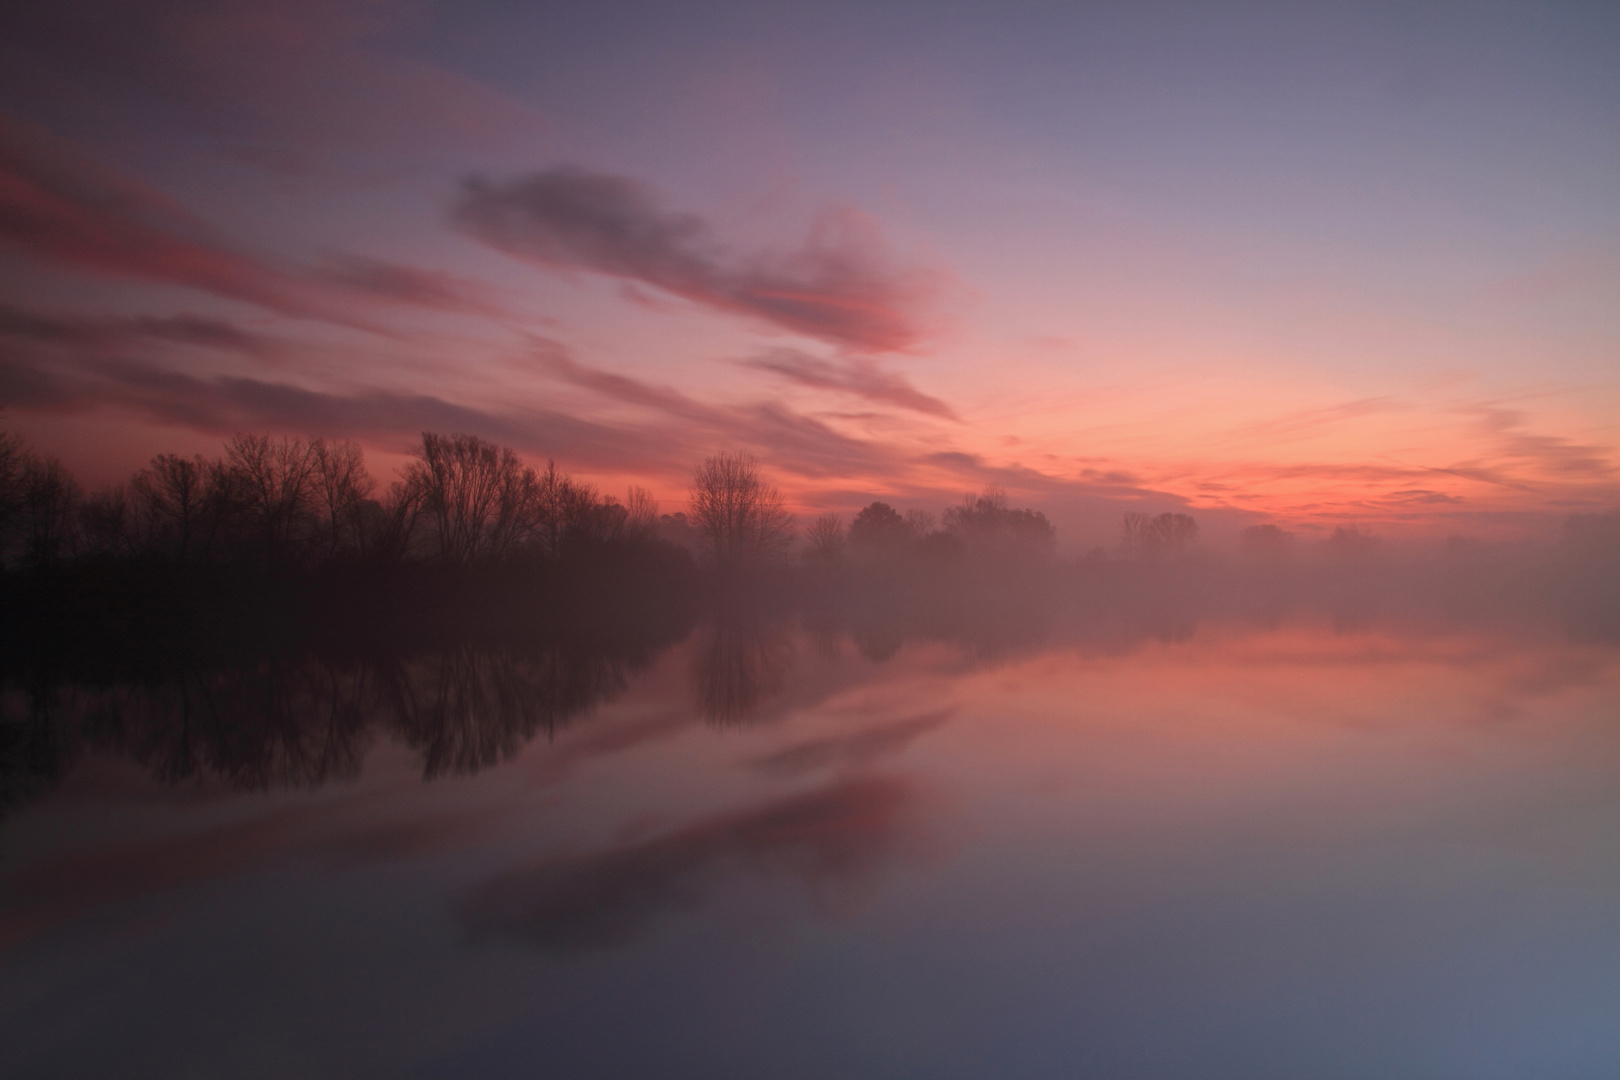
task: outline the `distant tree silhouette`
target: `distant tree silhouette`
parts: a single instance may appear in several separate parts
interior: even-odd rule
[[[545,534],[560,501],[566,480],[550,468],[544,482],[532,467],[525,467],[512,451],[467,434],[443,435],[424,433],[413,460],[405,468],[406,496],[419,499],[422,510],[432,522],[440,556],[451,563],[469,563],[479,559],[505,555],[526,538]]]
[[[690,517],[716,564],[726,567],[760,562],[780,553],[791,539],[791,519],[784,507],[784,500],[776,488],[762,480],[755,457],[741,452],[710,457],[695,471],[689,498]]]
[[[1245,554],[1256,558],[1273,559],[1287,556],[1292,552],[1296,544],[1295,534],[1274,524],[1266,523],[1245,528],[1240,534],[1240,544]]]
[[[812,523],[807,534],[809,545],[805,556],[810,560],[824,564],[835,564],[842,558],[846,537],[842,519],[836,514],[829,513],[818,516]]]
[[[906,521],[894,508],[885,502],[874,501],[859,512],[852,521],[849,531],[849,541],[851,548],[864,554],[890,554],[900,551],[914,536]]]
[[[362,549],[363,505],[375,488],[375,482],[365,470],[362,452],[358,445],[348,441],[327,442],[319,439],[312,444],[314,475],[314,492],[325,520],[328,559],[342,551],[358,551]]]
[[[1380,540],[1370,532],[1355,524],[1338,526],[1324,544],[1326,550],[1331,557],[1346,561],[1363,561],[1375,556],[1380,546]]]
[[[78,510],[78,530],[81,552],[88,554],[117,557],[137,554],[147,546],[147,534],[139,520],[138,509],[126,485],[119,484],[90,494],[81,501]]]
[[[12,542],[14,534],[23,506],[23,478],[25,466],[29,456],[26,446],[20,438],[8,432],[0,432],[0,558],[4,558]]]
[[[317,534],[319,520],[316,499],[316,457],[314,445],[306,440],[238,432],[226,445],[224,482],[227,486],[227,497],[236,504],[247,534],[245,538],[258,556],[278,565],[300,560]]]
[[[82,494],[80,487],[64,466],[56,459],[29,455],[23,466],[21,481],[24,558],[35,565],[49,565],[72,553],[78,505]]]
[[[1169,512],[1153,516],[1137,512],[1127,512],[1124,516],[1122,531],[1122,544],[1127,553],[1145,558],[1175,558],[1185,553],[1197,539],[1199,530],[1196,520],[1189,515]]]
[[[1009,508],[1006,493],[995,486],[976,496],[967,496],[961,505],[947,509],[942,520],[946,531],[954,535],[970,550],[1002,555],[1049,555],[1055,545],[1055,530],[1043,513],[1034,510]]]
[[[630,536],[636,540],[645,541],[656,535],[659,517],[658,512],[659,506],[649,490],[640,486],[632,485],[628,488],[625,506],[627,513],[626,526]]]
[[[557,470],[553,461],[548,461],[546,471],[537,475],[533,490],[532,528],[541,550],[548,556],[555,557],[561,554],[565,538],[572,529],[594,531],[598,534],[615,531],[613,519],[619,515],[600,513],[595,491],[589,486],[575,482]]]
[[[938,518],[930,511],[915,508],[907,511],[904,516],[905,523],[913,539],[923,539],[937,530]]]
[[[171,454],[159,454],[130,482],[130,495],[135,507],[135,513],[145,531],[146,544],[164,554],[183,562],[193,557],[206,557],[210,552],[217,527],[226,508],[226,499],[221,487],[223,464],[208,462],[200,456],[184,458]]]

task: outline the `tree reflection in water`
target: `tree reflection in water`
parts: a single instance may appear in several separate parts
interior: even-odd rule
[[[556,646],[536,650],[486,649],[465,646],[391,665],[379,673],[389,723],[422,757],[425,777],[471,773],[511,758],[542,730],[548,735],[626,689],[631,666],[625,658]]]
[[[217,779],[243,791],[300,788],[354,779],[378,733],[387,733],[419,753],[425,778],[470,773],[509,759],[540,733],[551,734],[627,688],[631,674],[651,661],[658,649],[614,650],[571,644],[490,645],[463,643],[436,651],[355,659],[312,655],[263,658],[208,670],[189,668],[136,682],[94,686],[64,681],[5,693],[0,728],[0,807],[18,807],[52,786],[78,752],[98,749],[129,757],[165,783]]]
[[[693,661],[693,683],[699,708],[706,719],[719,726],[737,726],[756,720],[766,699],[780,692],[793,665],[794,647],[787,621],[730,612],[717,617],[704,630]]]

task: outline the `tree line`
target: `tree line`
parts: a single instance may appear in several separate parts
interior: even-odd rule
[[[417,560],[469,566],[523,558],[556,560],[578,544],[661,544],[686,548],[722,569],[782,563],[799,540],[781,493],[764,479],[756,459],[747,453],[724,453],[708,458],[694,471],[685,510],[662,515],[647,489],[632,486],[622,501],[566,474],[549,460],[543,469],[524,463],[513,450],[470,435],[423,433],[397,479],[385,488],[367,471],[361,447],[350,441],[240,433],[229,439],[219,456],[159,454],[127,481],[87,493],[60,461],[31,452],[16,436],[0,432],[0,565],[37,569],[80,558],[147,558],[174,564],[249,564],[292,570],[345,560],[388,564]],[[1009,508],[1005,494],[994,488],[945,511],[941,518],[917,509],[903,515],[884,502],[872,502],[846,528],[836,514],[817,517],[804,536],[804,559],[820,564],[970,553],[1050,555],[1056,532],[1040,511]]]
[[[513,451],[469,435],[423,433],[400,477],[384,490],[367,471],[360,447],[349,441],[236,434],[217,458],[160,454],[126,482],[87,494],[59,461],[32,453],[18,438],[0,432],[0,560],[11,566],[41,567],[80,557],[149,557],[180,564],[247,562],[281,568],[300,568],[343,559],[388,562],[425,558],[465,565],[523,556],[558,557],[570,543],[652,540],[657,509],[646,490],[632,487],[624,503],[566,475],[549,462],[543,470],[522,463]]]
[[[177,564],[248,564],[293,570],[349,560],[391,565],[411,561],[465,566],[523,559],[556,561],[581,544],[679,547],[721,569],[785,563],[795,552],[811,567],[937,565],[976,556],[979,561],[1028,565],[1052,559],[1057,531],[1041,511],[1011,507],[1005,492],[992,487],[936,514],[873,500],[848,521],[833,513],[819,515],[799,534],[779,490],[766,481],[754,456],[741,452],[710,456],[694,470],[684,509],[663,515],[646,488],[630,486],[623,501],[561,471],[549,460],[542,469],[523,462],[512,449],[466,434],[423,433],[398,477],[384,487],[368,472],[360,446],[350,441],[238,433],[215,456],[159,454],[127,481],[87,493],[59,460],[34,453],[16,436],[0,431],[0,567],[40,568],[83,557],[146,558]],[[1198,547],[1200,525],[1188,513],[1124,513],[1117,552],[1147,563],[1182,559]],[[1242,530],[1239,551],[1270,561],[1289,555],[1298,545],[1294,533],[1266,523]],[[1370,558],[1379,546],[1377,538],[1352,524],[1338,527],[1322,549],[1346,560]]]

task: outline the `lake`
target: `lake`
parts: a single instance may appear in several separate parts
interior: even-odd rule
[[[1125,634],[1054,625],[1028,640],[861,639],[783,619],[704,624],[675,645],[612,658],[581,651],[449,650],[380,662],[286,658],[154,684],[58,688],[48,722],[86,733],[57,779],[0,820],[0,1036],[11,1077],[730,1077],[1493,1078],[1614,1076],[1620,1038],[1620,647],[1539,624],[1300,617],[1262,623],[1230,619]],[[14,686],[10,716],[41,707]]]

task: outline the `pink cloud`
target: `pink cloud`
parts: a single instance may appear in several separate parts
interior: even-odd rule
[[[498,183],[478,176],[467,180],[451,217],[460,228],[497,249],[543,266],[566,270],[586,270],[650,286],[716,310],[742,315],[839,346],[869,352],[895,352],[915,348],[925,336],[918,315],[931,290],[927,274],[894,268],[873,223],[849,210],[819,218],[801,248],[782,254],[737,255],[718,245],[707,222],[697,216],[664,210],[649,187],[634,180],[565,166]]]
[[[317,267],[281,266],[241,248],[158,192],[97,163],[65,141],[39,128],[0,116],[0,241],[33,257],[93,274],[180,285],[288,315],[387,333],[359,309],[377,301],[475,314],[499,314],[488,287],[466,278],[342,254]]]
[[[953,410],[942,401],[920,392],[901,376],[880,370],[874,361],[862,359],[832,360],[815,357],[793,349],[778,349],[743,362],[745,366],[773,373],[802,386],[852,395],[875,403],[892,405],[929,415],[958,420]]]

